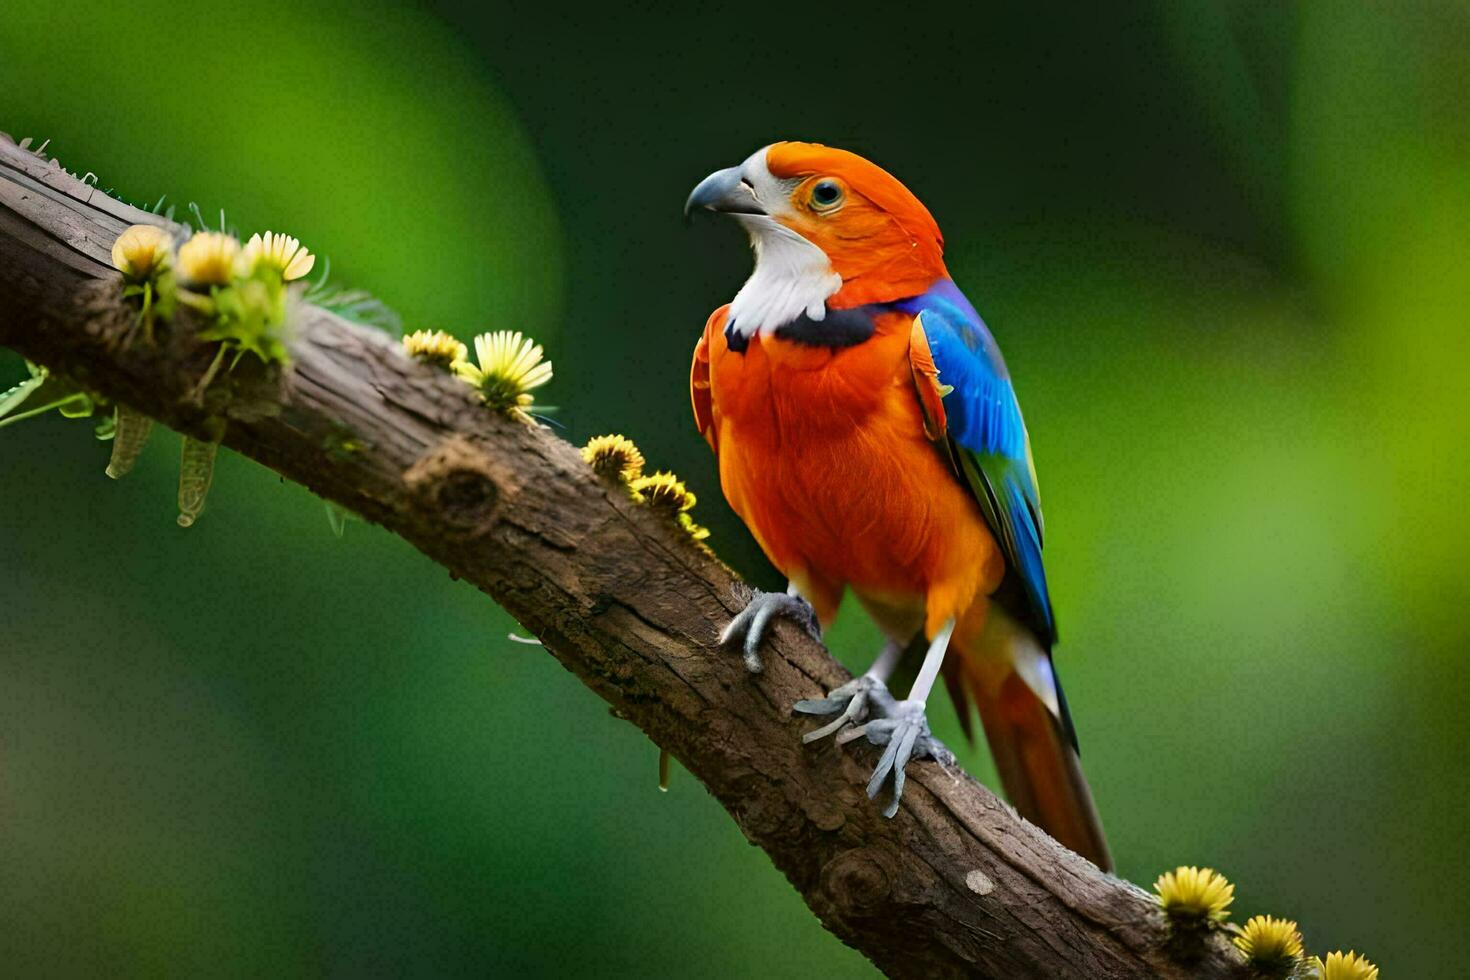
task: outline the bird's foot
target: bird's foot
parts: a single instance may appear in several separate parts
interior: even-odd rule
[[[849,724],[858,724],[866,720],[871,710],[881,717],[889,715],[897,704],[881,679],[865,674],[850,681],[831,691],[825,698],[800,700],[794,706],[794,711],[804,714],[821,716],[837,714],[836,718],[825,725],[803,735],[803,743],[809,743],[833,734]]]
[[[821,640],[821,632],[814,609],[808,601],[796,595],[755,590],[746,608],[734,617],[721,634],[719,641],[721,645],[740,643],[746,667],[751,673],[759,673],[764,669],[759,647],[773,617],[781,615],[802,626],[814,639]]]
[[[930,733],[923,701],[904,700],[896,703],[888,715],[842,732],[837,739],[840,745],[865,735],[872,745],[887,746],[868,784],[867,793],[870,799],[875,798],[889,775],[893,774],[893,793],[891,801],[883,812],[885,817],[893,817],[897,811],[905,784],[905,768],[911,758],[930,758],[945,764],[953,763],[954,755]]]

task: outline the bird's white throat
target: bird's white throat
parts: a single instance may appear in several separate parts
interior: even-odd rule
[[[731,302],[727,328],[748,338],[757,333],[768,334],[804,315],[813,320],[822,320],[826,313],[825,301],[842,287],[842,277],[833,270],[825,253],[816,245],[768,215],[736,215],[750,236],[755,258],[755,270]]]

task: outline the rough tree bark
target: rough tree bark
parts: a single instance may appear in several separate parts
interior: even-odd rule
[[[778,627],[764,675],[748,676],[739,656],[716,648],[716,632],[741,605],[742,583],[679,530],[599,483],[569,445],[546,430],[494,416],[475,402],[465,386],[403,357],[392,339],[308,306],[297,325],[292,364],[285,372],[239,370],[212,386],[202,406],[188,398],[213,352],[193,338],[187,313],[153,345],[114,343],[132,319],[108,260],[111,243],[128,223],[168,223],[117,201],[0,134],[0,343],[187,434],[208,438],[225,419],[224,444],[401,536],[459,577],[477,585],[537,636],[563,665],[688,768],[781,869],[828,929],[893,976],[984,976],[1008,978],[1228,977],[1242,975],[1239,960],[1217,935],[1187,949],[1172,941],[1149,895],[1059,846],[964,773],[916,762],[899,816],[886,821],[862,792],[876,752],[866,745],[803,747],[790,707],[849,678],[821,646],[788,627]]]

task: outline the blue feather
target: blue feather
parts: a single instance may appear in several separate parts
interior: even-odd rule
[[[1056,641],[1056,630],[1042,560],[1043,520],[1027,432],[1006,366],[998,347],[982,319],[952,281],[945,278],[923,294],[893,306],[901,311],[920,318],[942,384],[953,388],[943,398],[954,457],[1003,550],[1014,581],[1003,582],[997,600],[1018,605],[1014,612],[1035,631],[1047,649]]]

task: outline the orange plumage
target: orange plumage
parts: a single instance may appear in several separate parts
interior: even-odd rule
[[[708,321],[701,345],[710,378],[707,399],[695,388],[695,402],[708,405],[706,437],[717,450],[721,483],[730,505],[743,518],[774,565],[798,586],[825,625],[833,620],[844,588],[850,587],[894,634],[933,633],[950,617],[962,618],[956,637],[971,636],[984,625],[985,598],[1001,581],[1004,563],[971,495],[955,479],[949,465],[928,437],[909,362],[911,319],[898,313],[880,317],[873,340],[840,350],[803,345],[773,337],[755,337],[743,353],[731,353],[723,331],[725,307]]]

